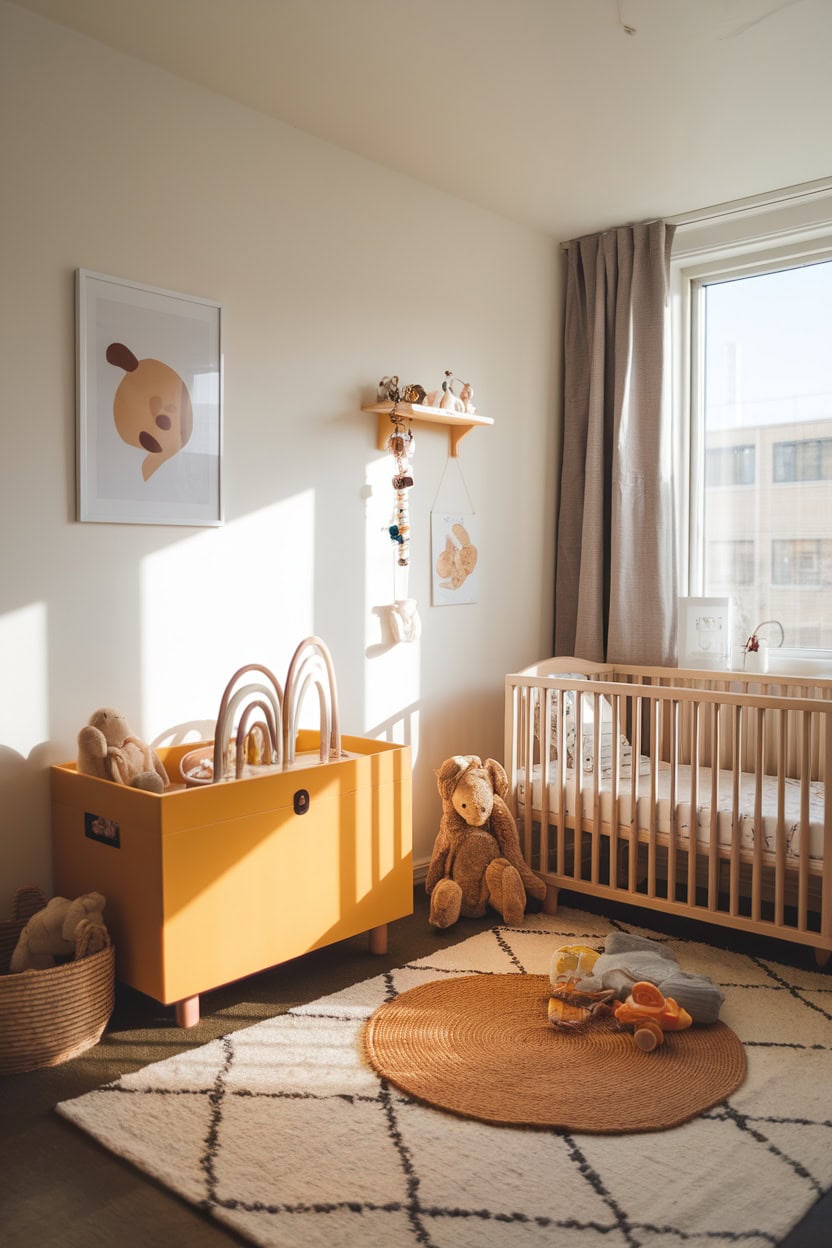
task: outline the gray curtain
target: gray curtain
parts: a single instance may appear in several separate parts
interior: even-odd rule
[[[670,252],[675,228],[662,222],[624,227],[569,243],[564,336],[564,430],[555,591],[555,653],[600,661],[670,665],[675,664],[677,580],[675,562],[671,424],[667,408],[669,363],[665,358]]]

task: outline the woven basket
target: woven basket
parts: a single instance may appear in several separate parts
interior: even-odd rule
[[[78,1055],[98,1042],[111,1015],[114,1001],[114,949],[109,947],[85,958],[41,970],[30,970],[15,974],[8,973],[10,959],[21,931],[29,917],[48,903],[45,895],[34,886],[16,890],[11,920],[0,921],[0,1075],[21,1073],[59,1064]]]

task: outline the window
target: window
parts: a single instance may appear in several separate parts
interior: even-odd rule
[[[712,590],[721,592],[732,591],[737,585],[748,586],[754,583],[755,542],[749,539],[736,541],[714,541],[710,543],[707,560]]]
[[[774,586],[817,587],[832,587],[832,539],[773,539],[772,544],[771,579]]]
[[[706,448],[705,472],[705,482],[706,488],[718,486],[741,485],[752,485],[755,481],[755,471],[756,449],[754,445],[739,445],[726,447],[714,447]]]
[[[773,469],[775,482],[794,482],[832,479],[832,438],[823,438],[798,441],[776,442],[773,448],[774,458]]]
[[[679,549],[683,588],[691,595],[732,596],[735,606],[735,642],[740,644],[761,621],[775,619],[783,624],[785,649],[821,652],[832,661],[832,348],[832,196],[825,203],[824,229],[792,236],[772,227],[767,236],[786,239],[771,245],[750,237],[744,241],[738,218],[718,227],[732,235],[730,246],[719,242],[713,227],[697,226],[700,245],[676,233],[673,269],[673,342],[680,441],[680,456],[690,469],[684,476]]]

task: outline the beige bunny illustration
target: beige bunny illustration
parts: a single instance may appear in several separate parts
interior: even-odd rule
[[[476,565],[478,556],[476,547],[472,544],[467,530],[459,522],[452,525],[453,538],[450,533],[446,535],[445,548],[438,556],[436,567],[437,574],[442,578],[441,587],[454,590],[458,589],[473,571]],[[458,546],[454,540],[454,536],[460,544]]]

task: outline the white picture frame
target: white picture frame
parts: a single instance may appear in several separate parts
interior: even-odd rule
[[[221,306],[216,302],[78,268],[76,275],[77,408],[77,519],[82,522],[208,526],[223,524],[221,481],[222,445],[222,379]]]
[[[730,667],[733,643],[733,619],[732,600],[727,597],[686,597],[678,599],[677,661],[678,667],[682,668],[726,670]]]

